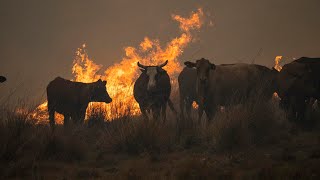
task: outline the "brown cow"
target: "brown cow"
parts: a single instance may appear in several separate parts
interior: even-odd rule
[[[71,117],[74,122],[83,123],[85,117],[85,113],[89,102],[101,102],[110,103],[112,100],[109,95],[106,88],[106,81],[99,80],[95,82],[91,83],[71,82],[73,81],[66,80],[60,77],[57,77],[52,81],[48,84],[47,89],[48,109],[50,122],[51,127],[55,125],[54,115],[56,111],[57,112],[64,115],[64,124],[66,125]]]
[[[199,111],[199,120],[200,120],[204,109],[209,120],[213,118],[215,113],[219,106],[223,106],[241,103],[253,95],[259,95],[260,100],[264,101],[271,98],[274,91],[275,91],[273,70],[260,65],[238,63],[240,64],[233,64],[217,65],[213,64],[208,60],[203,58],[194,62],[185,61],[185,65],[190,68],[196,68],[197,72],[196,88],[199,104],[198,113]]]

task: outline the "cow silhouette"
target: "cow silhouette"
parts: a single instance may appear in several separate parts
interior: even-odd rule
[[[64,116],[64,124],[67,125],[70,118],[76,123],[84,123],[85,113],[89,102],[103,102],[108,103],[113,102],[109,95],[106,88],[106,81],[99,80],[95,82],[91,83],[74,82],[64,79],[60,77],[57,77],[47,85],[47,91],[48,109],[49,115],[50,125],[53,126],[55,125],[55,121],[54,116],[56,111]]]
[[[161,65],[155,66],[147,66],[143,65],[138,62],[137,64],[142,72],[139,77],[136,81],[134,85],[134,92],[133,90],[135,100],[139,103],[140,110],[146,119],[147,117],[147,112],[152,111],[153,119],[159,119],[161,114],[164,121],[166,120],[166,109],[168,104],[171,110],[176,114],[176,111],[170,98],[171,89],[170,78],[167,72],[162,68],[169,62],[167,61]]]

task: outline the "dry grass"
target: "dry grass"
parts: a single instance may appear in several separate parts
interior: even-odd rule
[[[287,120],[286,113],[279,108],[276,102],[272,101],[263,103],[251,101],[248,103],[233,106],[226,108],[224,112],[218,112],[213,120],[210,131],[211,132],[216,145],[218,149],[223,150],[231,150],[235,149],[248,147],[254,145],[266,144],[276,140],[283,133],[287,133],[288,127],[289,125]]]
[[[0,132],[0,173],[3,178],[16,178],[29,177],[37,179],[50,177],[54,179],[58,178],[85,179],[97,178],[122,179],[209,179],[213,177],[222,178],[259,178],[294,177],[296,173],[303,175],[307,173],[307,169],[299,170],[300,164],[296,161],[292,164],[288,162],[292,158],[288,156],[286,148],[296,144],[293,140],[296,134],[290,134],[291,124],[287,121],[286,114],[273,102],[264,102],[250,101],[243,104],[226,108],[224,112],[218,112],[212,121],[199,124],[195,121],[178,120],[169,115],[169,120],[165,123],[128,116],[109,122],[104,122],[105,112],[101,109],[92,109],[88,123],[80,126],[73,125],[69,127],[57,126],[54,131],[48,125],[37,125],[28,118],[28,111],[18,112],[14,109],[1,109]],[[312,161],[308,161],[303,165],[320,164],[315,159],[320,159],[320,150],[317,131],[312,133],[298,143],[309,143],[306,153],[312,155]],[[263,154],[270,154],[273,163],[279,164],[274,168],[267,163],[270,158],[266,158]],[[262,161],[267,162],[260,167],[256,164]],[[319,114],[310,114],[315,117]]]

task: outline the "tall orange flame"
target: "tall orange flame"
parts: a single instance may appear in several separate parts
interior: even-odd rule
[[[125,57],[118,63],[108,67],[104,74],[98,74],[102,67],[103,66],[95,64],[93,60],[88,57],[85,44],[77,50],[75,59],[73,62],[73,66],[72,71],[75,77],[74,81],[85,82],[93,82],[100,78],[106,80],[107,80],[107,90],[109,94],[113,99],[112,104],[98,103],[90,103],[89,107],[101,107],[107,111],[106,118],[110,120],[127,115],[135,115],[140,113],[138,105],[133,96],[133,86],[135,81],[139,75],[139,68],[136,66],[138,61],[146,65],[157,65],[162,63],[166,60],[170,61],[164,68],[168,73],[174,86],[176,86],[176,78],[182,67],[177,58],[183,53],[184,48],[193,40],[192,30],[199,30],[203,24],[203,18],[204,14],[201,8],[194,12],[192,12],[190,18],[184,18],[178,15],[172,15],[172,18],[180,23],[181,36],[174,38],[162,48],[158,39],[151,39],[147,37],[141,42],[138,48],[130,47],[125,47]],[[42,103],[37,109],[33,116],[37,118],[43,118],[48,119],[47,116],[43,115],[46,110],[46,103]],[[87,115],[90,113],[87,109]]]
[[[274,62],[275,60],[275,63],[274,68],[278,71],[280,72],[282,70],[282,66],[280,64],[281,61],[283,56],[276,56]],[[273,97],[274,99],[279,100],[281,99],[277,93],[278,92],[274,92]]]
[[[281,64],[280,66],[280,61],[281,61],[283,56],[276,56],[275,60],[275,64],[274,68],[278,71],[280,72],[282,68]]]

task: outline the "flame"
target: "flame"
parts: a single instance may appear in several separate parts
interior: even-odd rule
[[[184,48],[194,39],[193,36],[192,31],[200,29],[203,24],[203,13],[202,9],[198,9],[196,12],[192,12],[190,18],[185,18],[178,15],[172,15],[172,19],[178,21],[180,25],[181,36],[174,38],[163,47],[160,44],[160,39],[151,39],[147,37],[139,44],[138,48],[132,47],[125,47],[125,57],[119,62],[107,68],[103,74],[99,74],[102,67],[101,65],[97,65],[88,55],[85,44],[77,50],[75,58],[73,62],[72,72],[74,76],[74,81],[84,82],[89,83],[97,80],[100,78],[107,81],[107,91],[113,100],[111,104],[99,103],[90,103],[86,115],[90,115],[90,108],[100,107],[104,108],[106,113],[106,119],[112,120],[113,119],[128,115],[135,115],[140,114],[139,106],[133,96],[133,86],[140,73],[137,62],[147,65],[157,65],[162,63],[166,60],[170,61],[164,68],[168,73],[174,88],[177,87],[177,77],[183,68],[177,58],[183,53]],[[40,104],[33,115],[33,118],[48,119],[47,110],[47,105],[45,101],[41,106]],[[58,117],[58,123],[62,121],[63,117]]]
[[[96,81],[101,77],[98,75],[98,71],[102,68],[102,65],[99,65],[95,64],[93,60],[89,58],[86,48],[86,44],[83,44],[82,47],[77,49],[75,58],[73,62],[72,73],[73,73],[75,78],[74,81],[88,83]]]
[[[193,100],[192,106],[194,109],[198,109],[199,105],[194,101]]]
[[[282,61],[283,56],[276,56],[275,61],[275,63],[274,68],[278,71],[280,72],[282,70],[282,66],[280,65],[281,59]],[[274,92],[273,94],[273,98],[274,100],[278,100],[278,101],[282,99],[280,98],[277,92]]]
[[[281,99],[276,91],[275,93],[274,91],[272,98],[274,99],[272,100],[280,101]]]
[[[281,61],[283,56],[276,56],[275,60],[275,64],[274,68],[278,71],[280,72],[282,68],[281,64],[280,66],[280,61]]]

